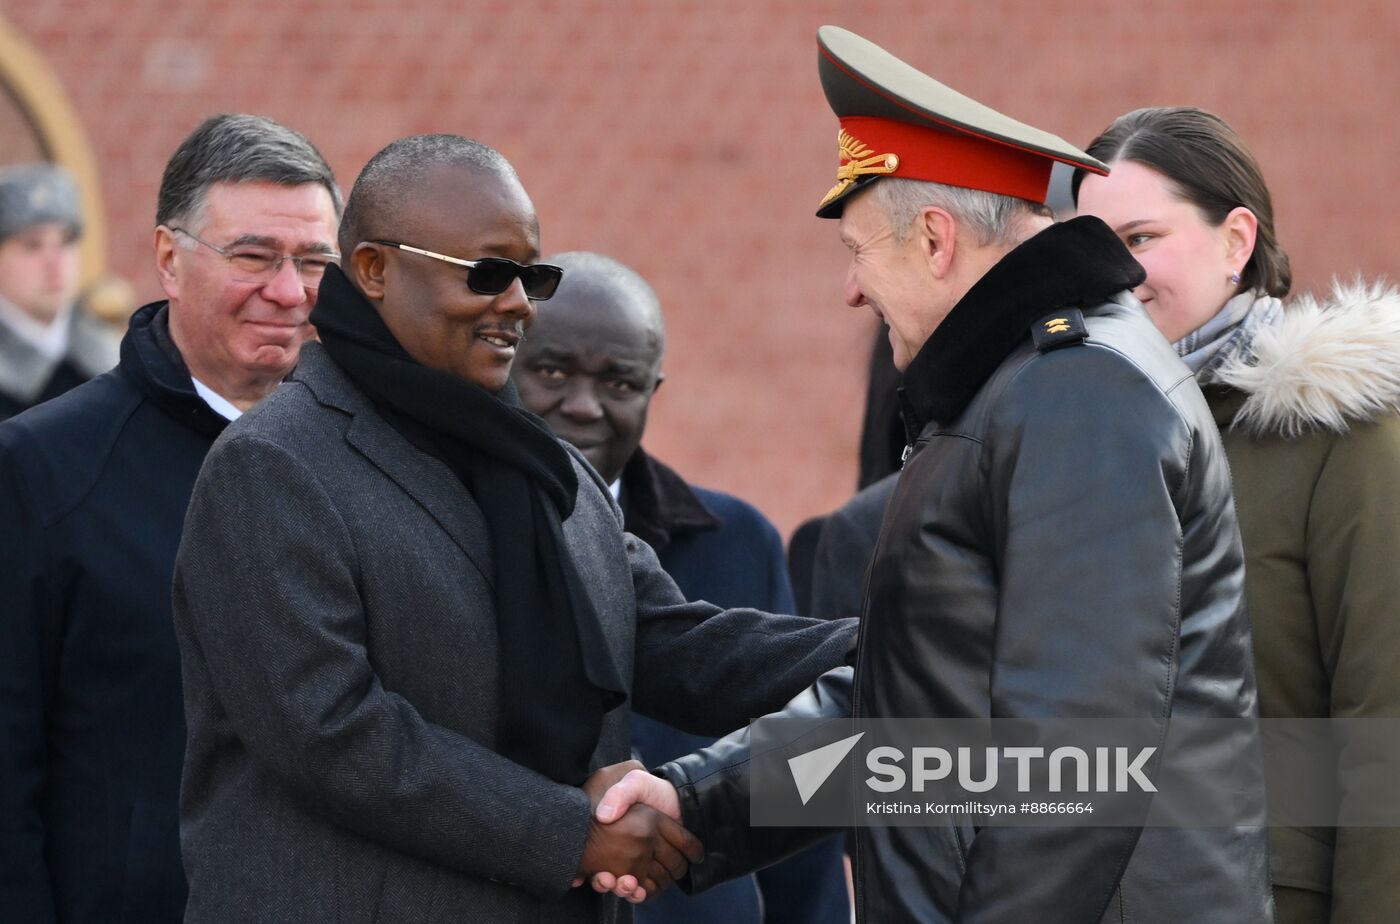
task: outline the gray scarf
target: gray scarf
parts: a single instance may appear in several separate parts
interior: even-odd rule
[[[1231,356],[1242,354],[1247,361],[1255,334],[1260,330],[1273,324],[1282,316],[1282,304],[1279,299],[1256,291],[1239,293],[1227,301],[1217,314],[1200,327],[1173,344],[1177,353],[1195,374],[1199,383],[1206,384],[1212,381],[1216,370]]]

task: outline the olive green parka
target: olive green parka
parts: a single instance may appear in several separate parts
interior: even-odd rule
[[[1381,284],[1335,285],[1329,299],[1301,298],[1287,304],[1279,321],[1258,331],[1247,349],[1223,363],[1205,387],[1230,463],[1246,561],[1246,598],[1253,634],[1262,717],[1400,717],[1400,290]],[[1271,867],[1279,924],[1301,921],[1346,924],[1383,920],[1400,908],[1400,828],[1276,828],[1271,833]]]

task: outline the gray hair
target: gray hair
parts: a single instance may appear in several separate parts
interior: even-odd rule
[[[1045,206],[1027,200],[984,191],[907,178],[885,177],[874,184],[874,195],[890,223],[897,241],[902,242],[908,239],[913,222],[923,209],[932,206],[943,208],[969,227],[982,245],[1016,246],[1026,237],[1025,219],[1050,216],[1050,212]]]
[[[410,204],[406,191],[423,190],[432,171],[441,166],[461,166],[519,183],[519,177],[510,163],[495,149],[479,141],[452,134],[427,134],[407,137],[391,142],[368,161],[353,185],[341,224],[339,240],[340,250],[347,258],[358,244],[384,235],[372,229],[375,224],[391,226],[404,219],[403,209]]]
[[[238,114],[219,114],[206,119],[181,144],[166,166],[159,191],[156,224],[196,223],[204,207],[208,189],[214,184],[258,181],[290,186],[318,183],[329,192],[338,218],[342,209],[342,198],[327,161],[305,136],[266,117]]]

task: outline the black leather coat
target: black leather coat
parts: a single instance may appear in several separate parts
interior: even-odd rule
[[[830,674],[789,708],[789,712],[877,717],[1242,717],[1257,714],[1248,625],[1243,608],[1243,563],[1226,462],[1211,414],[1192,377],[1126,291],[1141,280],[1141,269],[1098,219],[1079,219],[1046,230],[1007,255],[960,302],[909,366],[902,398],[914,443],[882,525],[867,587],[857,667]],[[857,919],[866,922],[1266,922],[1272,919],[1263,828],[1025,828],[938,821],[927,827],[867,827],[856,830]],[[710,857],[691,872],[698,889],[793,847],[792,830],[749,828],[743,735],[660,768],[681,791],[686,823],[706,844]],[[1248,759],[1244,740],[1222,760]],[[1045,324],[1079,305],[1069,324]]]

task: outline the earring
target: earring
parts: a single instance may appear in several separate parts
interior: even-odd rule
[[[1236,270],[1229,278],[1231,283],[1237,285],[1242,281],[1242,277],[1240,273]]]

